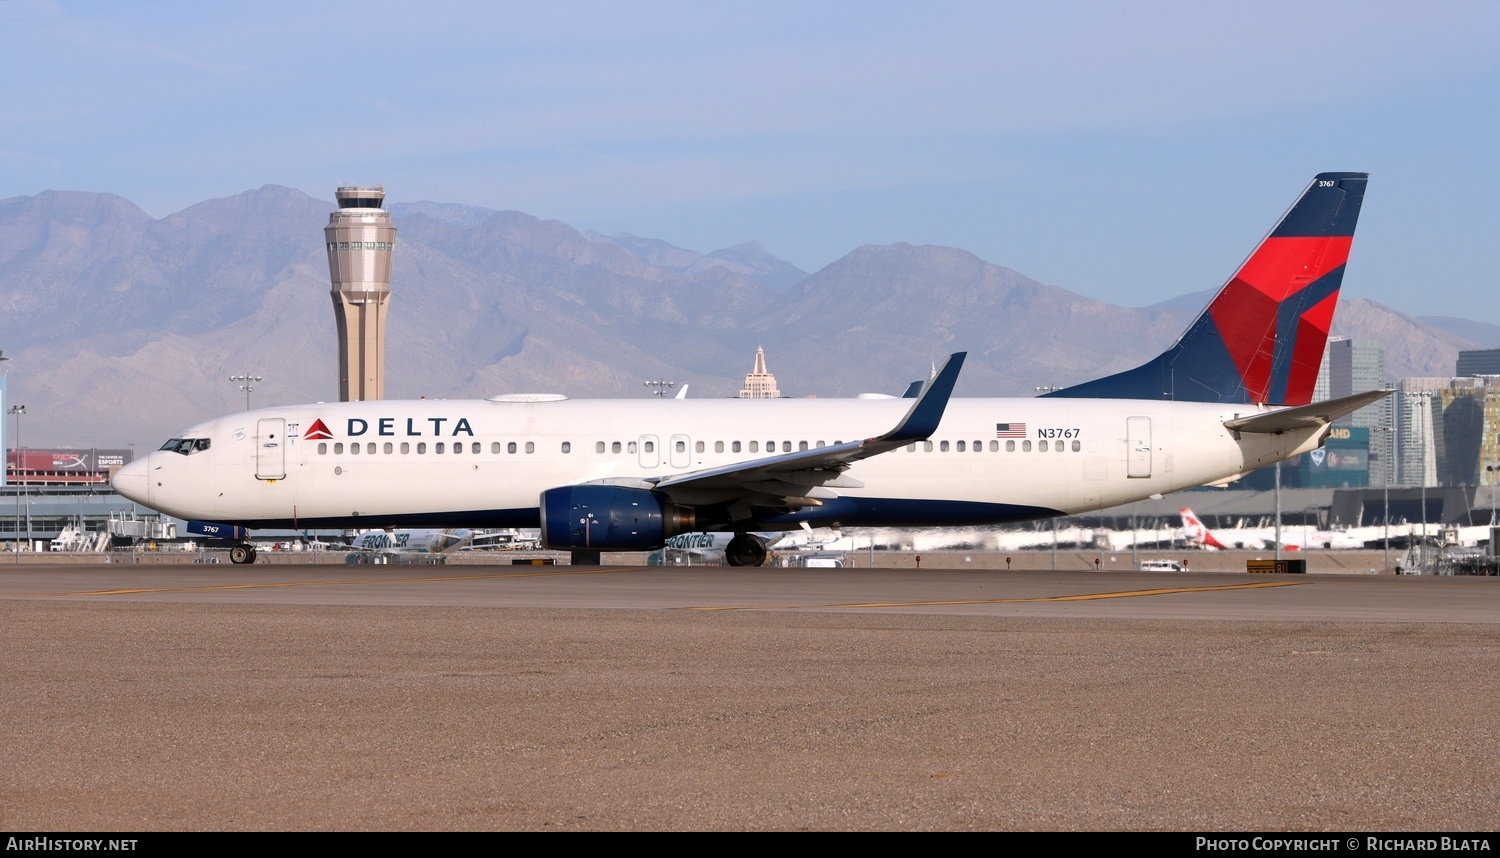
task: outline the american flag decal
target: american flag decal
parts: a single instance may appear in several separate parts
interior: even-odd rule
[[[1022,438],[1026,437],[1026,425],[1023,421],[1022,423],[996,423],[996,438]]]

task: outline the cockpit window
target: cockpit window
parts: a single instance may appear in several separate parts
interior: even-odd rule
[[[210,439],[204,438],[190,439],[169,439],[159,450],[174,452],[183,455],[189,455],[195,452],[206,450],[210,448]]]

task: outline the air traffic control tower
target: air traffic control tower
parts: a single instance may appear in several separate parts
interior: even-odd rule
[[[391,290],[391,266],[397,229],[391,224],[390,214],[382,208],[384,197],[383,186],[342,186],[335,191],[339,208],[331,214],[325,233],[339,343],[340,401],[378,400],[383,398],[386,316]]]

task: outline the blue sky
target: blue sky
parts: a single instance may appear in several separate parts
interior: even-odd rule
[[[61,189],[117,192],[159,217],[206,199],[279,183],[328,199],[341,182],[383,182],[392,201],[436,200],[518,210],[604,233],[628,231],[704,252],[752,239],[811,272],[867,242],[953,245],[1052,285],[1135,307],[1221,284],[1316,171],[1363,170],[1373,174],[1345,285],[1345,298],[1369,297],[1411,314],[1453,315],[1500,323],[1495,273],[1500,264],[1500,4],[1486,2],[1093,3],[1089,2],[545,3],[89,3],[0,0],[0,198]]]

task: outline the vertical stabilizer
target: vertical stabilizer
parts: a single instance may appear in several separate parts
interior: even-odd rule
[[[1294,405],[1310,403],[1368,178],[1368,173],[1325,173],[1317,175],[1291,208],[1175,344],[1153,360],[1137,368],[1051,393],[1054,397],[1139,399]]]

